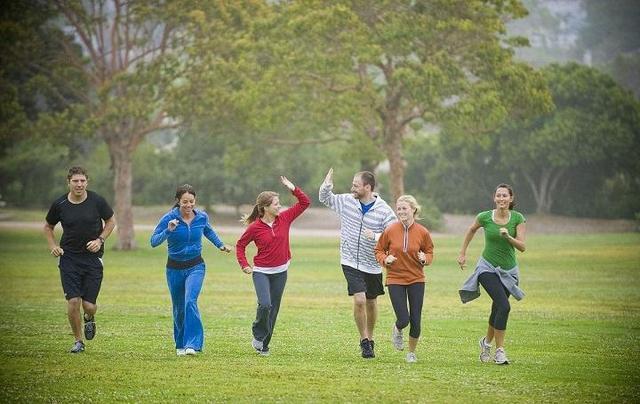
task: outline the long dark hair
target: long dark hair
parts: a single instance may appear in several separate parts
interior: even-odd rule
[[[251,213],[242,217],[241,222],[246,225],[250,224],[256,220],[264,215],[265,207],[270,206],[274,198],[279,196],[279,194],[275,192],[271,191],[263,191],[257,196],[256,203],[253,208]]]
[[[498,188],[506,188],[512,198],[512,200],[509,205],[509,210],[513,210],[514,206],[515,208],[516,202],[515,197],[513,189],[511,185],[505,183],[501,183],[495,188],[494,195]]]
[[[194,189],[191,185],[187,184],[184,184],[177,187],[175,195],[176,202],[173,207],[180,207],[179,202],[182,196],[186,193],[188,193],[196,197],[196,193]]]

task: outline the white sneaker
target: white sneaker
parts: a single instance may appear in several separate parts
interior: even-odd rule
[[[176,349],[176,352],[177,356],[185,356],[186,354],[185,349]]]
[[[185,350],[185,354],[188,355],[196,355],[196,351],[192,348],[186,348]]]
[[[490,361],[491,359],[491,344],[487,344],[484,336],[479,341],[480,350],[480,354],[479,357],[481,362],[486,363]]]
[[[254,338],[252,340],[252,346],[256,351],[257,353],[261,353],[263,348],[263,342],[258,340]]]
[[[417,357],[415,353],[413,352],[408,352],[406,358],[407,363],[416,363],[417,361]]]
[[[499,365],[508,365],[509,363],[508,359],[506,356],[504,349],[501,347],[502,348],[497,348],[495,354],[495,363]]]
[[[398,330],[395,324],[393,324],[392,329],[392,341],[393,345],[397,350],[402,351],[404,348],[404,344],[402,330]]]

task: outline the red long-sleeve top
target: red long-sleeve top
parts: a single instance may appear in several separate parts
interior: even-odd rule
[[[271,226],[264,222],[259,218],[250,224],[248,226],[236,244],[236,256],[241,269],[249,266],[245,251],[246,246],[253,241],[257,248],[257,255],[253,258],[254,266],[265,267],[275,267],[283,265],[291,259],[291,255],[289,243],[289,230],[292,222],[306,210],[310,205],[310,199],[300,188],[296,187],[291,193],[297,198],[298,202],[289,208],[280,212],[273,222]]]

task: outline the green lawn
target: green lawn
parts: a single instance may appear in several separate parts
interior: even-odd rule
[[[0,230],[0,402],[38,402],[117,401],[142,402],[198,401],[373,402],[569,402],[640,402],[640,234],[533,236],[528,238],[528,251],[520,256],[522,287],[528,295],[523,301],[513,303],[506,343],[511,365],[481,364],[477,358],[477,340],[485,330],[490,301],[486,295],[463,307],[456,294],[467,273],[462,273],[454,263],[461,237],[434,237],[436,261],[427,271],[428,281],[423,318],[423,333],[416,364],[405,364],[404,354],[393,350],[389,338],[393,315],[387,295],[379,299],[380,311],[375,360],[365,360],[359,357],[358,340],[338,259],[337,240],[293,238],[292,250],[294,257],[270,357],[258,357],[250,347],[250,326],[254,316],[255,298],[250,277],[240,272],[233,256],[206,249],[208,273],[199,303],[206,331],[206,350],[197,357],[176,357],[173,345],[170,302],[164,275],[165,245],[153,250],[147,245],[147,234],[139,234],[140,250],[128,253],[108,251],[105,256],[105,276],[99,301],[98,332],[82,355],[67,354],[72,342],[55,259],[48,255],[44,238],[38,230]],[[468,255],[476,258],[483,241],[477,236]],[[238,235],[223,235],[229,245]]]

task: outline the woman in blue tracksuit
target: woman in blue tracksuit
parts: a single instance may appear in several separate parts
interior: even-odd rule
[[[173,306],[174,336],[177,356],[194,355],[202,350],[204,339],[203,328],[197,304],[197,299],[201,289],[205,273],[205,264],[201,255],[203,235],[209,240],[221,251],[229,253],[231,251],[220,239],[209,223],[208,215],[204,211],[195,209],[195,202],[196,194],[192,186],[186,184],[178,187],[175,195],[176,205],[161,218],[152,235],[150,242],[153,248],[167,240],[168,246],[168,258],[166,268],[166,275]]]

